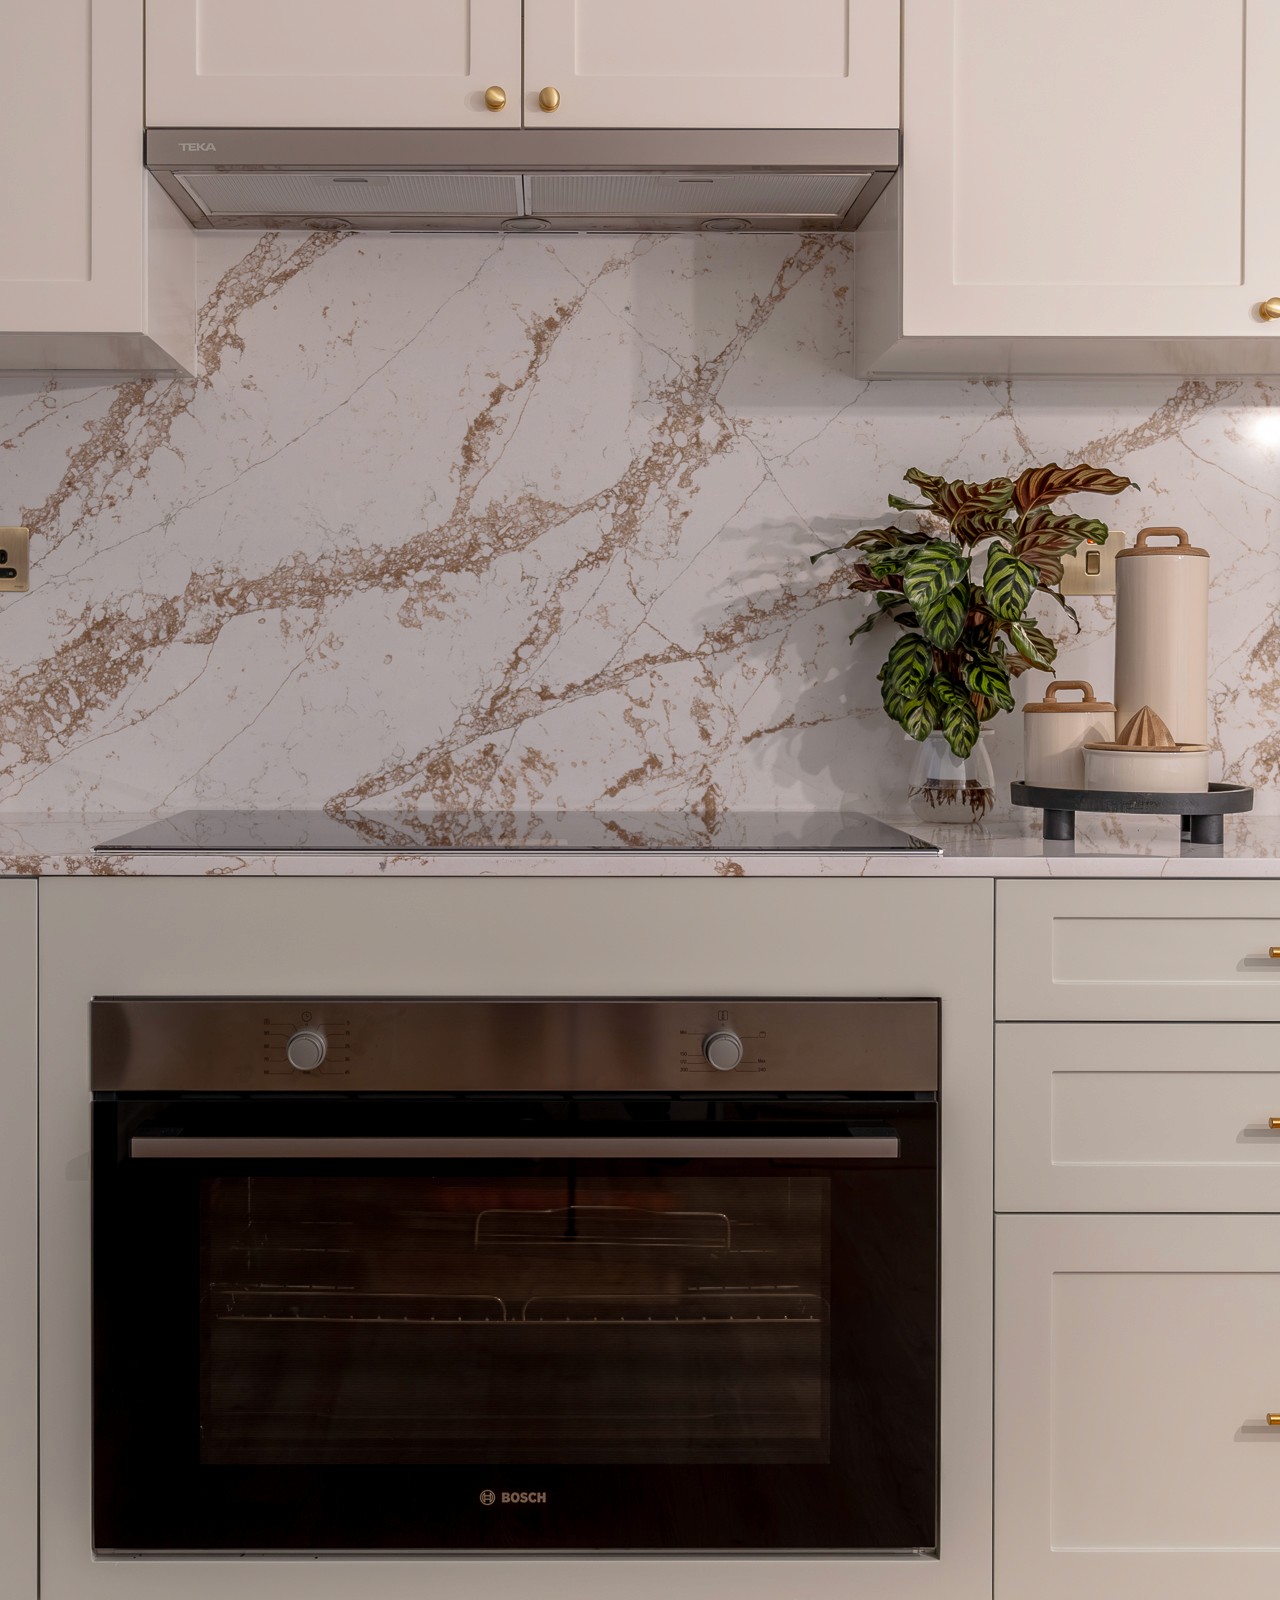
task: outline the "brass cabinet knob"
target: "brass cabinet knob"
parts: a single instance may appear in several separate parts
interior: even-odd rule
[[[1262,302],[1258,308],[1259,316],[1264,320],[1280,320],[1280,296],[1274,296]]]
[[[549,113],[558,109],[560,102],[560,94],[556,88],[549,86],[541,90],[538,97],[538,103],[542,110]],[[1277,309],[1275,315],[1280,316],[1280,301],[1276,301]]]
[[[486,89],[484,96],[485,107],[493,112],[498,112],[504,109],[507,103],[507,98],[504,88],[495,85]]]

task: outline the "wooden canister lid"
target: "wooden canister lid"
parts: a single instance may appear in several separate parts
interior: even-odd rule
[[[1083,680],[1062,680],[1051,682],[1045,689],[1045,700],[1026,704],[1023,709],[1026,714],[1047,712],[1070,713],[1114,713],[1115,707],[1112,703],[1099,701],[1095,698],[1092,686]],[[1058,693],[1064,690],[1080,690],[1083,696],[1081,701],[1061,702],[1057,699]]]
[[[1178,527],[1149,527],[1138,533],[1134,546],[1117,551],[1116,560],[1134,556],[1176,555],[1209,558],[1206,550],[1191,545],[1186,530]],[[1147,542],[1153,536],[1174,537],[1177,542],[1172,545],[1154,545]]]

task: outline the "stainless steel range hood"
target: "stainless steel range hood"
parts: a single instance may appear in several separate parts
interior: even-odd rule
[[[846,232],[857,228],[899,164],[898,130],[458,130],[192,129],[151,128],[146,135],[146,166],[196,228],[348,228],[365,231]]]

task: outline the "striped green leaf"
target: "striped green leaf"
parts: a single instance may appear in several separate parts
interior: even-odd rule
[[[1010,640],[1021,656],[1033,666],[1046,670],[1052,666],[1057,654],[1057,647],[1032,620],[1026,619],[1009,624],[1008,631]]]
[[[969,689],[1001,709],[1011,711],[1014,707],[1014,700],[1008,672],[1003,663],[995,657],[984,652],[974,651],[965,670],[965,683]]]
[[[902,569],[904,591],[915,607],[927,606],[958,584],[967,574],[970,562],[955,545],[940,541],[931,541],[913,552]]]
[[[1015,621],[1021,618],[1038,582],[1037,570],[1013,555],[1003,545],[994,545],[991,549],[983,580],[983,588],[988,608],[993,615],[1002,620]]]
[[[915,609],[922,630],[929,642],[939,650],[949,651],[957,644],[963,631],[968,607],[968,585],[944,591],[927,604],[916,604]]]

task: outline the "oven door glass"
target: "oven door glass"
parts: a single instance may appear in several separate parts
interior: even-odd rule
[[[892,1104],[710,1102],[518,1105],[410,1101],[289,1104],[287,1155],[275,1153],[279,1105],[116,1100],[95,1106],[95,1544],[99,1551],[685,1550],[930,1551],[936,1546],[936,1107],[926,1099]],[[466,1137],[480,1126],[521,1139],[553,1129],[584,1156],[380,1155],[382,1139]],[[672,1152],[673,1133],[719,1133],[719,1149],[687,1158]],[[623,1133],[631,1154],[611,1156],[608,1140]],[[785,1138],[785,1158],[760,1153]]]

